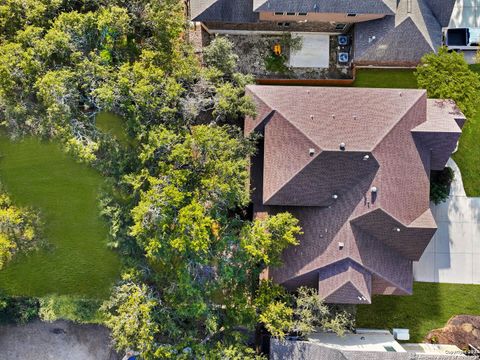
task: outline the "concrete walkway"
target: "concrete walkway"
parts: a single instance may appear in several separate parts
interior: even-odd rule
[[[414,277],[416,281],[448,283],[480,284],[480,198],[470,198],[466,196],[459,168],[451,158],[447,164],[455,173],[455,178],[452,184],[450,195],[446,202],[436,206],[432,204],[432,211],[438,226],[438,230],[423,255],[419,262],[414,262]]]

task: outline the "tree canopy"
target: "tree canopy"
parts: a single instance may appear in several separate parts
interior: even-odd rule
[[[106,325],[110,328],[117,350],[138,350],[144,359],[173,358],[260,359],[248,345],[253,331],[261,324],[273,335],[280,337],[290,331],[306,333],[312,329],[313,319],[300,327],[301,315],[308,313],[311,318],[326,317],[319,303],[298,303],[280,288],[259,283],[260,273],[268,266],[279,266],[283,249],[298,244],[297,237],[302,231],[297,220],[289,212],[258,219],[249,218],[247,208],[250,201],[248,165],[256,147],[256,136],[244,137],[240,128],[243,117],[255,115],[255,107],[244,91],[245,85],[253,81],[252,77],[236,72],[238,58],[233,54],[231,42],[219,37],[206,47],[202,64],[186,40],[188,30],[183,0],[149,0],[8,0],[0,6],[0,121],[12,138],[28,134],[61,141],[66,150],[98,169],[108,178],[112,188],[101,199],[101,212],[110,224],[111,245],[124,256],[123,275],[102,307]],[[131,144],[122,144],[96,127],[96,115],[101,111],[113,112],[125,119],[125,129],[132,139]],[[54,320],[59,312],[68,312],[71,318],[85,318],[71,313],[74,302],[52,299],[44,302],[42,317]],[[0,238],[0,247],[10,247]]]
[[[453,99],[467,118],[471,118],[475,115],[476,109],[476,103],[480,97],[480,75],[472,71],[469,67],[462,53],[453,52],[449,52],[446,47],[441,47],[437,53],[430,53],[425,55],[417,69],[415,74],[417,78],[418,86],[427,90],[429,98],[446,99]]]

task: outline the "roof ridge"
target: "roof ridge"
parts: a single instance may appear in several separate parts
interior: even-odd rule
[[[379,140],[373,147],[371,151],[373,153],[376,149],[383,141],[386,137],[389,134],[393,131],[408,113],[412,110],[418,105],[419,101],[423,99],[425,97],[426,99],[426,90],[422,89],[415,89],[419,91],[420,91],[420,96],[413,102],[412,106],[406,108],[404,112],[401,113],[401,115],[398,120],[391,125]]]

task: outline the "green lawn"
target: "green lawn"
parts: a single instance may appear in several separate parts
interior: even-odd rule
[[[414,74],[414,70],[394,69],[358,69],[356,73],[356,79],[354,85],[356,87],[379,88],[417,88],[417,83]]]
[[[0,137],[0,179],[16,203],[23,206],[31,206],[39,209],[45,223],[45,233],[48,243],[52,245],[50,249],[16,257],[4,270],[0,271],[0,288],[13,295],[40,296],[53,293],[64,295],[76,295],[93,298],[102,298],[108,295],[110,287],[119,275],[120,263],[116,254],[106,246],[108,235],[107,224],[99,217],[98,198],[99,190],[103,183],[101,176],[86,165],[77,163],[74,159],[64,153],[57,144],[41,142],[36,139],[28,138],[20,142],[12,142],[4,137]]]
[[[122,145],[126,145],[131,144],[132,140],[128,135],[125,126],[125,121],[121,117],[109,112],[100,112],[96,117],[96,124],[97,128],[103,132],[108,133],[115,137]]]
[[[453,158],[461,170],[464,187],[468,196],[476,197],[480,197],[480,113],[480,100],[477,107],[477,114],[472,118],[468,120],[463,129],[458,151],[453,156]],[[471,65],[472,70],[480,74],[480,65]]]
[[[433,329],[443,327],[451,316],[463,314],[480,315],[479,301],[480,297],[480,285],[421,283],[416,282],[413,287],[413,296],[374,296],[372,305],[358,305],[357,310],[357,327],[388,329],[395,328],[410,328],[411,342],[421,342],[428,332]]]

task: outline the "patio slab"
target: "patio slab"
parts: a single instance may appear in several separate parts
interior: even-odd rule
[[[464,189],[460,171],[457,165],[450,159],[447,165],[455,171],[455,179],[452,184],[450,195],[446,202],[438,205],[432,205],[432,212],[438,225],[438,229],[434,237],[419,261],[414,263],[414,277],[416,281],[471,284],[480,284],[480,198],[471,198],[467,197]]]
[[[292,33],[293,38],[302,38],[302,48],[297,51],[292,51],[290,55],[289,66],[296,68],[328,68],[330,61],[330,37],[329,35],[314,33]]]

